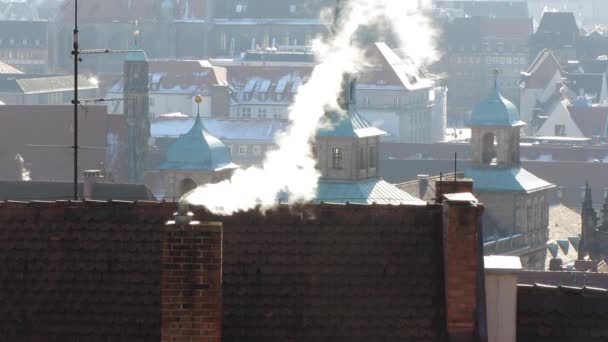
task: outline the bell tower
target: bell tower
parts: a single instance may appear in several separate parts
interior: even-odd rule
[[[488,97],[478,104],[473,111],[468,125],[471,129],[471,146],[473,163],[477,167],[486,167],[507,168],[518,167],[520,164],[520,133],[521,127],[525,126],[525,123],[519,119],[519,114],[515,106],[501,95],[498,88],[498,70],[493,70],[494,82],[494,86]]]

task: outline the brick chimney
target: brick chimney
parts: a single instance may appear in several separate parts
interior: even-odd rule
[[[102,171],[100,170],[84,170],[84,175],[83,196],[85,200],[93,200],[93,191],[95,184],[101,182],[103,178]]]
[[[444,257],[446,309],[447,329],[451,341],[473,341],[484,340],[481,336],[485,334],[485,293],[483,275],[482,237],[480,227],[480,218],[483,212],[483,207],[471,193],[443,194],[443,235]]]
[[[162,307],[162,341],[215,342],[221,341],[222,310],[222,255],[223,229],[221,223],[203,223],[192,220],[192,214],[188,210],[188,205],[184,203],[179,203],[178,211],[175,215],[175,221],[169,221],[164,229],[162,247],[161,303]]]
[[[443,200],[445,194],[462,193],[473,193],[473,180],[465,178],[454,179],[452,175],[441,180],[437,180],[435,184],[435,198],[440,204]]]

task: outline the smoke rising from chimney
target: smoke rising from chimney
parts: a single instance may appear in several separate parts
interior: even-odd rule
[[[435,33],[430,18],[423,12],[430,7],[430,1],[392,0],[341,0],[342,4],[337,22],[333,24],[333,35],[327,40],[316,40],[312,45],[320,63],[315,68],[308,82],[300,87],[289,115],[290,127],[275,138],[279,149],[268,152],[262,167],[253,167],[235,172],[231,179],[215,184],[201,186],[184,197],[187,202],[197,205],[203,205],[212,211],[221,214],[229,214],[242,210],[247,210],[259,207],[263,210],[277,204],[280,194],[288,194],[290,202],[304,202],[312,200],[316,193],[319,176],[311,150],[310,142],[314,140],[319,124],[327,109],[338,109],[338,99],[341,89],[344,73],[358,72],[365,64],[364,55],[355,38],[358,31],[368,27],[390,25],[403,49],[407,51],[413,65],[420,66],[435,59],[437,55],[434,44]]]

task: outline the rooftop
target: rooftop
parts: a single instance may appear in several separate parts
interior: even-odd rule
[[[512,127],[525,125],[525,123],[519,119],[519,113],[515,105],[500,94],[500,93],[496,84],[488,96],[473,109],[470,120],[466,125],[470,127],[475,126],[505,126]]]
[[[372,204],[385,204],[398,205],[402,204],[413,205],[426,205],[426,202],[419,199],[413,196],[391,184],[381,179],[369,179],[369,180],[350,182],[328,181],[319,181],[318,186],[317,195],[313,202],[318,203],[324,202],[329,203],[343,203],[347,202],[351,203]]]
[[[554,185],[544,180],[539,178],[530,172],[520,167],[503,169],[497,168],[490,168],[473,167],[465,169],[465,177],[470,178],[474,180],[474,187],[476,191],[478,190],[490,192],[494,191],[501,192],[532,192],[555,187]]]

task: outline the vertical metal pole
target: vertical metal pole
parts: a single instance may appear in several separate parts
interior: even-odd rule
[[[73,101],[74,109],[74,159],[73,164],[74,169],[73,182],[73,199],[78,201],[78,103],[78,65],[79,61],[78,26],[78,9],[77,0],[74,0],[74,20],[73,43],[73,49],[72,53],[74,58],[74,97]]]
[[[454,163],[454,182],[458,181],[457,180],[457,162],[458,154],[459,153],[455,152]]]

